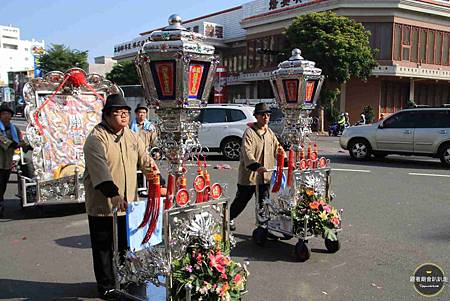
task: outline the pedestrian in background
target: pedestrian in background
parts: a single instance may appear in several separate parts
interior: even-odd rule
[[[157,134],[155,126],[147,119],[148,109],[145,103],[140,103],[135,110],[135,117],[130,124],[130,128],[133,132],[137,133],[144,143],[145,146],[150,148],[156,146]]]
[[[0,107],[0,217],[2,217],[4,213],[4,195],[6,191],[7,185],[10,177],[12,165],[12,161],[15,149],[22,147],[27,145],[21,138],[20,130],[11,121],[14,111],[4,102]]]
[[[108,95],[103,111],[102,120],[92,131],[86,140],[84,151],[86,165],[84,182],[86,203],[92,248],[94,271],[100,296],[107,299],[114,298],[115,276],[113,272],[113,207],[118,208],[118,223],[119,249],[122,255],[127,248],[126,233],[126,221],[125,212],[128,202],[137,201],[136,173],[138,165],[145,174],[160,174],[157,166],[146,150],[143,142],[128,128],[130,108],[120,94]]]
[[[258,202],[260,207],[262,206],[262,200],[268,196],[270,183],[272,174],[267,172],[268,169],[272,169],[275,165],[278,147],[280,147],[278,140],[273,132],[268,126],[271,111],[268,105],[264,103],[259,103],[255,105],[254,115],[257,121],[251,124],[244,132],[242,140],[240,161],[238,171],[238,177],[237,192],[230,208],[230,229],[235,231],[235,223],[234,219],[244,210],[247,204],[256,192],[256,185],[259,185],[259,198]],[[257,174],[261,175],[264,183],[257,183]]]

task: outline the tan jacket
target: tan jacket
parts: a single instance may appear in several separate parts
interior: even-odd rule
[[[93,216],[112,216],[112,206],[111,201],[104,196],[101,191],[94,188],[98,185],[106,181],[113,181],[118,188],[120,195],[125,197],[128,202],[136,201],[137,197],[137,165],[142,169],[153,168],[156,164],[146,151],[143,142],[128,128],[124,128],[120,134],[114,134],[102,122],[94,128],[86,140],[84,147],[85,165],[86,167],[84,176],[85,196],[87,214]],[[124,215],[125,213],[119,211],[119,215]]]
[[[14,154],[15,148],[10,148],[9,146],[13,143],[12,136],[10,130],[6,130],[6,138],[0,131],[0,169],[4,169],[9,170],[11,169],[12,159],[12,158]],[[10,122],[10,126],[15,126],[16,130],[18,134],[19,138],[19,141],[23,141],[20,138],[21,137],[19,129],[14,125]]]
[[[269,169],[275,168],[277,151],[279,143],[275,135],[269,127],[266,131],[264,131],[257,127],[256,123],[255,123],[246,129],[243,136],[241,148],[241,154],[238,175],[238,184],[243,185],[256,185],[256,179],[257,173],[247,168],[250,165],[258,163]],[[265,183],[269,183],[272,173],[265,173],[264,178]]]
[[[140,124],[137,125],[139,130],[138,135],[144,143],[144,144],[146,147],[151,149],[152,147],[156,146],[157,134],[157,132],[155,131],[149,131],[142,129],[143,125],[139,125]]]

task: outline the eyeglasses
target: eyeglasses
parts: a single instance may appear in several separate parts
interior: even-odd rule
[[[130,113],[129,111],[115,111],[111,113],[113,114],[113,116],[127,117],[131,114]]]

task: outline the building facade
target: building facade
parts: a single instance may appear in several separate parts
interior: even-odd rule
[[[95,57],[94,60],[94,64],[89,64],[88,67],[88,73],[96,73],[101,75],[104,76],[112,70],[117,61],[108,56],[101,56],[99,57]]]
[[[371,34],[370,43],[372,47],[378,49],[377,59],[379,65],[372,70],[372,74],[366,82],[354,78],[341,87],[340,104],[339,109],[350,113],[351,122],[358,120],[363,107],[370,105],[374,110],[376,116],[382,113],[390,114],[406,106],[409,100],[414,100],[416,104],[438,106],[450,102],[450,51],[449,47],[450,31],[450,0],[381,0],[377,1],[361,0],[255,0],[227,10],[183,22],[187,29],[205,34],[208,38],[207,41],[215,45],[226,73],[223,87],[218,87],[224,92],[227,102],[237,102],[241,99],[266,99],[274,97],[267,79],[281,59],[275,54],[284,49],[287,44],[283,32],[297,16],[313,12],[332,11],[339,15],[348,17],[362,24]],[[151,30],[140,34],[135,40],[116,45],[114,51],[116,59],[128,59],[135,56],[138,50],[149,37]]]
[[[26,77],[33,77],[35,70],[35,63],[36,56],[42,54],[45,47],[44,41],[26,40],[20,40],[20,28],[9,26],[0,26],[0,87],[8,86],[14,83],[18,75]]]

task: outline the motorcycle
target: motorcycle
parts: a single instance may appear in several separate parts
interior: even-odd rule
[[[342,128],[337,122],[330,124],[328,131],[329,136],[338,136],[342,135],[343,131],[347,128],[351,126],[347,123]]]

